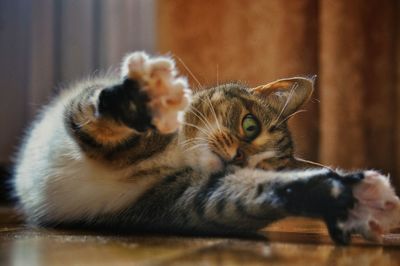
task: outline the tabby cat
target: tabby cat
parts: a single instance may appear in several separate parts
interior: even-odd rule
[[[313,79],[299,77],[283,79],[253,89],[238,83],[225,84],[191,94],[185,79],[177,76],[173,60],[167,57],[151,57],[140,51],[127,56],[122,64],[121,75],[109,75],[93,78],[73,85],[63,91],[43,110],[28,132],[16,160],[14,186],[21,208],[30,223],[45,226],[68,226],[77,225],[86,227],[196,234],[213,234],[251,232],[264,227],[272,222],[287,216],[321,217],[326,223],[332,238],[339,243],[347,243],[351,232],[341,229],[340,222],[346,219],[355,202],[351,188],[366,176],[366,172],[342,174],[327,169],[287,170],[297,164],[293,151],[293,144],[286,121],[309,99],[313,89]]]

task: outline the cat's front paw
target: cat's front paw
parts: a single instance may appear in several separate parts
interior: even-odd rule
[[[171,58],[162,56],[154,57],[149,57],[145,52],[135,52],[127,56],[123,62],[121,74],[125,78],[137,81],[141,84],[141,90],[145,92],[149,98],[148,107],[151,113],[152,119],[152,124],[162,133],[170,133],[176,131],[179,126],[179,112],[183,111],[189,104],[191,97],[191,93],[186,79],[182,77],[178,77],[174,61]]]
[[[388,232],[389,230],[400,226],[400,200],[396,195],[388,177],[383,175],[376,171],[362,171],[363,180],[354,186],[353,190],[353,194],[357,202],[352,210],[350,210],[348,219],[338,224],[343,231],[360,233],[364,238],[376,241],[380,241],[383,234]]]
[[[353,194],[353,189],[354,185],[362,181],[363,176],[359,175],[352,175],[347,178],[333,171],[326,170],[322,170],[307,178],[300,178],[278,187],[276,192],[284,209],[291,215],[297,215],[309,217],[320,217],[325,221],[331,238],[337,243],[342,244],[349,244],[351,231],[341,229],[340,223],[347,220],[350,212],[354,207],[356,203],[356,199]]]

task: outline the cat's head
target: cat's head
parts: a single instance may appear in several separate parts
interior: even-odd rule
[[[221,170],[227,165],[231,164],[268,169],[275,169],[283,167],[293,159],[293,144],[287,124],[288,118],[296,112],[310,97],[313,91],[314,79],[297,77],[293,78],[283,79],[255,88],[249,88],[240,84],[225,84],[196,93],[191,104],[186,113],[181,131],[180,144],[186,155],[188,163],[193,167],[203,171],[214,172]]]

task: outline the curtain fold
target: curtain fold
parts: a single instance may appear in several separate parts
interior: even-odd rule
[[[395,64],[396,86],[396,103],[395,124],[396,128],[394,129],[395,135],[396,146],[395,147],[396,152],[395,155],[396,160],[395,163],[395,168],[397,171],[395,174],[395,179],[397,183],[397,188],[399,192],[400,188],[400,3],[397,3],[395,8],[396,30],[395,35],[396,33],[396,40],[394,46],[396,51]]]
[[[12,157],[15,153],[16,147],[20,142],[23,131],[29,124],[43,104],[46,104],[56,88],[100,71],[105,71],[112,67],[117,68],[122,57],[127,53],[134,50],[145,50],[149,52],[154,52],[154,30],[155,13],[154,0],[117,0],[113,1],[103,0],[37,0],[33,1],[25,0],[14,0],[12,1],[0,1],[0,78],[0,127],[4,130],[0,131],[0,169],[3,165],[9,165]]]
[[[200,0],[188,1],[182,0],[158,1],[158,47],[161,52],[170,52],[180,58],[202,84],[211,85],[235,79],[245,81],[252,87],[281,77],[297,75],[318,74],[317,89],[310,103],[305,107],[308,111],[293,118],[290,124],[295,136],[298,155],[304,158],[318,161],[331,166],[349,169],[366,168],[379,169],[386,173],[391,173],[395,182],[400,186],[400,151],[400,79],[399,6],[398,1],[386,0],[381,1],[343,0],[257,1]],[[197,81],[191,79],[193,86],[198,86]],[[181,63],[180,68],[189,75]]]
[[[322,162],[346,167],[373,167],[394,169],[394,157],[387,155],[394,154],[395,132],[394,128],[395,122],[396,70],[395,54],[396,30],[394,1],[369,1],[367,5],[364,1],[322,1],[321,7],[320,32],[320,72],[321,78],[320,82],[321,108],[321,136],[320,149]]]

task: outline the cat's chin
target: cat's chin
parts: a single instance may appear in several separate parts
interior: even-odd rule
[[[222,171],[225,167],[225,163],[223,161],[219,156],[207,149],[200,149],[195,151],[191,154],[187,156],[187,159],[190,166],[194,169],[201,172],[210,174],[215,173]]]

